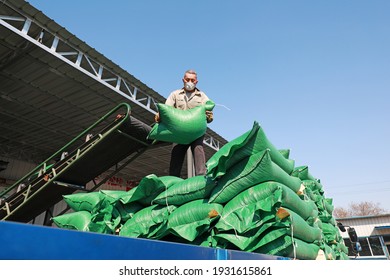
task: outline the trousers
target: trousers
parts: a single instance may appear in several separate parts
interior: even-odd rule
[[[188,148],[191,148],[194,160],[195,170],[195,175],[205,175],[206,173],[205,158],[205,154],[203,145],[204,135],[195,140],[191,143],[186,145],[174,143],[172,146],[170,164],[169,171],[169,175],[173,176],[180,177],[183,164]]]

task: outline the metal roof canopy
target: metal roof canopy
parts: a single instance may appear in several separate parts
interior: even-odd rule
[[[156,103],[164,103],[166,99],[56,23],[28,3],[22,0],[5,1],[0,8],[0,156],[40,163],[119,103],[126,102],[132,106],[132,115],[146,124],[153,125]],[[148,174],[166,175],[170,157],[170,145],[146,152],[119,174],[127,179],[138,180]],[[205,140],[206,160],[227,141],[209,128]],[[183,175],[188,169],[183,165]]]

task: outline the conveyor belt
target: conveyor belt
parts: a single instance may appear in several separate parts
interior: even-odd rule
[[[0,207],[0,219],[22,222],[28,222],[63,199],[63,195],[72,193],[79,189],[85,188],[85,184],[92,180],[117,163],[123,160],[133,154],[139,154],[146,150],[153,143],[146,138],[152,128],[131,116],[129,104],[120,104],[100,120],[70,142],[72,143],[89,132],[89,130],[96,126],[109,117],[121,107],[125,107],[127,110],[125,114],[119,114],[115,120],[96,135],[71,152],[63,159],[54,164],[42,174],[36,178],[37,169],[48,166],[48,162],[66,150],[70,145],[65,146],[39,166],[13,185],[10,189],[16,189],[19,185],[35,175],[35,178],[22,189],[13,193],[1,202]]]

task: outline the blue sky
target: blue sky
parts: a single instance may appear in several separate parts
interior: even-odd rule
[[[214,110],[215,121],[209,127],[230,141],[252,128],[253,121],[258,121],[273,144],[280,149],[290,149],[290,158],[295,160],[296,166],[308,166],[311,174],[322,181],[326,197],[333,199],[334,206],[346,207],[352,202],[370,201],[390,210],[390,19],[390,1],[331,0],[323,1],[297,0],[276,1],[254,0],[241,1],[223,0],[186,2],[177,0],[165,1],[151,0],[135,1],[115,0],[109,1],[49,0],[30,0],[31,4],[121,67],[165,97],[173,90],[182,86],[181,79],[185,70],[192,68],[198,72],[198,87],[219,105]]]

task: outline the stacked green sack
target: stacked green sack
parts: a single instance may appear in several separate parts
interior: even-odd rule
[[[144,177],[137,187],[127,192],[115,191],[106,191],[84,194],[79,203],[74,203],[75,194],[63,197],[75,212],[66,214],[52,219],[58,226],[72,229],[122,235],[127,237],[155,239],[209,247],[232,249],[302,259],[348,259],[346,248],[336,227],[332,214],[333,208],[331,200],[324,197],[323,188],[319,181],[312,176],[305,167],[295,167],[293,160],[289,159],[289,150],[278,150],[268,139],[258,123],[254,122],[252,129],[226,144],[206,162],[207,175],[185,179],[169,176],[158,177],[153,174]],[[70,222],[78,213],[80,218],[78,222]]]
[[[348,259],[346,250],[332,215],[333,207],[330,199],[324,198],[322,184],[304,169],[294,167],[294,161],[289,159],[289,150],[277,150],[267,138],[260,126],[255,122],[251,130],[222,147],[207,163],[208,175],[218,183],[210,195],[210,202],[217,202],[224,205],[224,210],[220,219],[215,228],[215,233],[213,237],[217,242],[218,247],[229,248],[296,258],[301,259]],[[285,199],[295,197],[295,201],[303,202],[311,207],[293,207]],[[284,189],[283,193],[288,193],[286,189],[290,190],[290,195],[280,196],[280,190],[275,189],[275,183]],[[300,210],[310,208],[310,214],[304,213]],[[251,199],[249,203],[245,195]],[[260,193],[267,193],[263,197]],[[289,213],[285,217],[282,213]]]
[[[220,219],[215,228],[218,233],[214,237],[220,247],[232,249],[291,257],[293,256],[293,249],[288,252],[292,254],[287,254],[287,247],[292,244],[285,244],[284,252],[271,251],[273,244],[280,243],[285,237],[298,239],[301,244],[307,243],[307,247],[316,250],[310,250],[311,254],[309,259],[316,259],[319,252],[319,245],[322,239],[321,230],[314,224],[309,224],[309,218],[317,215],[317,209],[314,203],[309,200],[303,200],[295,193],[291,189],[280,183],[270,181],[256,185],[242,192],[225,205]],[[305,247],[302,245],[297,251],[295,258],[308,258]]]
[[[98,192],[72,194],[64,196],[65,202],[69,205],[73,212],[58,216],[53,218],[54,223],[59,227],[77,230],[119,235],[127,237],[165,240],[205,246],[210,246],[210,240],[211,229],[218,220],[223,209],[222,205],[208,202],[209,195],[216,183],[205,176],[196,176],[185,180],[172,176],[166,176],[158,177],[152,174],[143,178],[138,186],[127,192],[102,190]]]
[[[273,162],[274,162],[282,169],[289,174],[294,170],[294,161],[284,157],[282,153],[274,147],[274,145],[269,141],[259,123],[255,121],[252,128],[242,135],[224,145],[224,146],[207,161],[206,165],[209,177],[218,178],[226,174],[227,170],[242,160],[252,155],[265,150],[268,149]]]
[[[221,203],[224,207],[222,214],[214,229],[213,238],[217,247],[226,248],[305,259],[316,259],[322,252],[320,245],[323,239],[323,235],[314,218],[318,216],[318,210],[314,202],[303,197],[305,187],[301,179],[291,175],[294,169],[294,161],[289,158],[289,150],[278,150],[267,137],[258,123],[254,122],[252,129],[228,143],[212,156],[206,164],[209,177],[216,182],[216,186],[210,194],[209,203]],[[281,215],[282,211],[289,214]],[[299,248],[295,245],[299,243]]]
[[[91,231],[103,233],[113,233],[118,225],[120,218],[120,212],[114,207],[115,203],[110,196],[106,196],[107,193],[101,192],[91,192],[89,193],[77,193],[69,195],[65,195],[64,199],[73,212],[68,213],[52,218],[53,221],[58,227],[70,229],[76,229],[82,231]],[[133,208],[133,212],[137,210],[137,208]],[[129,209],[129,215],[131,215],[131,210]]]
[[[318,209],[318,217],[321,222],[321,226],[324,237],[323,243],[321,247],[325,254],[326,259],[333,260],[345,260],[349,259],[348,254],[348,249],[345,245],[338,228],[333,213],[334,208],[332,198],[325,198],[323,186],[318,178],[317,179],[310,174],[308,166],[299,166],[294,169],[291,175],[300,178],[305,186],[305,196],[313,201],[316,205]]]
[[[52,218],[53,222],[59,227],[63,228],[94,232],[112,234],[116,233],[127,223],[135,217],[134,221],[142,216],[140,212],[151,205],[151,201],[164,190],[184,180],[174,176],[167,176],[157,177],[154,173],[143,178],[137,186],[129,191],[101,190],[97,192],[81,193],[77,193],[64,196],[64,200],[73,212],[68,213]],[[138,231],[142,232],[139,234],[133,232],[134,235],[141,236],[151,236],[148,231],[151,224],[142,223],[138,223]],[[147,213],[147,218],[154,215],[155,212],[160,210],[159,215],[166,215],[165,211],[172,212],[174,207],[165,207],[167,209],[159,209],[164,207],[157,208],[149,209],[152,214]],[[154,225],[157,224],[167,222],[166,220],[160,221],[156,220]],[[143,228],[139,227],[143,224]]]

